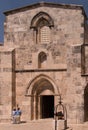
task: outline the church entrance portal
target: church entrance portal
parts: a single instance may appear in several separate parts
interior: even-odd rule
[[[53,118],[54,116],[54,96],[50,95],[51,96],[41,96],[40,100],[41,112],[41,117],[42,119],[47,118]]]
[[[31,97],[31,120],[43,119],[48,118],[53,118],[54,116],[54,105],[56,104],[55,99],[56,98],[55,95],[57,95],[59,93],[57,88],[55,84],[54,84],[50,78],[44,75],[38,75],[40,76],[36,77],[30,85],[29,90],[28,88],[28,93]]]

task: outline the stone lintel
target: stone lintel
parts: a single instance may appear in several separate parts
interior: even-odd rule
[[[48,72],[57,71],[55,72],[60,71],[67,71],[67,69],[32,69],[28,70],[15,70],[16,73],[25,72]]]

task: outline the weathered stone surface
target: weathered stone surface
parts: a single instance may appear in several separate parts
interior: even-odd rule
[[[86,104],[84,103],[88,98],[84,100],[85,94],[84,92],[87,85],[87,78],[81,76],[82,64],[82,55],[81,46],[84,42],[84,29],[85,15],[83,15],[83,11],[82,7],[78,6],[74,7],[75,6],[67,6],[63,5],[60,7],[57,5],[50,6],[53,4],[48,3],[48,6],[43,5],[36,8],[36,5],[34,5],[34,8],[28,7],[24,10],[21,9],[15,12],[13,11],[6,13],[6,20],[4,25],[5,27],[5,42],[4,46],[0,46],[0,114],[1,112],[0,120],[10,119],[11,115],[11,111],[14,106],[20,106],[22,110],[22,119],[27,121],[31,120],[35,120],[43,118],[47,118],[47,116],[44,116],[43,108],[43,104],[46,105],[43,101],[43,97],[50,97],[54,99],[48,99],[47,102],[50,103],[47,107],[52,104],[54,110],[54,106],[58,104],[58,99],[60,94],[61,94],[63,101],[67,108],[68,122],[73,123],[80,123],[84,122],[84,114],[88,119],[88,115],[84,108]],[[88,63],[88,55],[87,57],[88,48],[86,48],[84,52],[86,59],[85,58],[86,64],[86,72],[88,71],[87,67]],[[34,20],[35,28],[31,26]],[[43,26],[47,26],[47,28],[42,29]],[[48,29],[49,35],[47,32]],[[42,13],[42,18],[41,16]],[[42,31],[42,36],[41,34]]]

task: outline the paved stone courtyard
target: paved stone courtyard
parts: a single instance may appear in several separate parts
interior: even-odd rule
[[[42,130],[40,129],[44,130],[46,129],[47,130],[53,130],[53,127],[50,126],[53,125],[51,120],[49,121],[46,120],[46,121],[37,121],[36,123],[36,121],[24,123],[17,124],[7,123],[0,124],[0,130]],[[41,126],[40,123],[40,122],[41,122]]]
[[[0,126],[0,130],[41,130],[39,129],[44,130],[55,130],[54,124],[54,120],[50,120],[52,119],[48,120],[49,121],[45,120],[46,121],[41,120],[36,122],[37,121],[22,123],[18,124],[6,123],[1,123]],[[77,125],[78,124],[70,125],[69,123],[68,128],[67,130],[88,130],[88,122],[83,124],[79,124]],[[57,130],[59,130],[58,128]]]

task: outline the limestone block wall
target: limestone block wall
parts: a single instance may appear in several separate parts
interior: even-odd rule
[[[52,42],[56,44],[62,44],[67,45],[80,44],[84,43],[84,17],[81,9],[75,9],[61,8],[56,8],[52,6],[52,8],[50,7],[42,7],[44,6],[37,8],[33,9],[27,8],[23,11],[23,10],[18,11],[20,12],[14,12],[14,10],[11,14],[7,15],[6,16],[6,20],[4,25],[5,29],[4,31],[5,33],[4,38],[5,36],[5,42],[14,42],[12,43],[20,46],[21,45],[28,45],[28,46],[32,44],[36,44],[35,41],[33,29],[30,29],[31,23],[31,22],[34,16],[40,12],[44,12],[48,14],[53,19],[54,23],[54,27],[52,29]]]
[[[22,69],[18,66],[17,65],[16,75],[16,95],[17,95],[16,99],[17,105],[18,103],[21,107],[23,111],[24,114],[25,112],[25,116],[23,113],[23,118],[26,120],[30,119],[29,118],[28,113],[30,116],[31,112],[31,97],[26,97],[26,91],[30,82],[36,77],[41,74],[43,74],[50,77],[55,83],[59,90],[62,96],[63,101],[67,108],[68,114],[68,122],[73,123],[82,123],[84,120],[84,91],[86,83],[86,82],[85,78],[81,76],[81,46],[79,45],[75,46],[68,46],[67,53],[66,61],[67,65],[65,69],[60,69],[56,71],[55,71],[50,67],[53,66],[49,64],[50,72],[45,69],[45,71],[39,70],[39,69],[35,67],[33,67],[37,69],[32,69],[35,71],[31,71],[30,67],[25,69],[27,69],[26,72],[24,68]],[[17,63],[19,60],[19,58],[16,57]],[[27,111],[27,108],[29,108],[29,111]],[[58,101],[58,99],[56,102],[57,105]],[[21,63],[21,57],[20,59],[20,63]],[[16,64],[18,65],[20,64]],[[36,59],[35,60],[36,62]],[[23,64],[23,61],[22,62]],[[24,81],[26,82],[23,82]]]
[[[66,81],[65,76],[66,78],[66,72],[53,72],[55,71],[50,72],[44,71],[46,72],[20,72],[16,73],[16,101],[17,103],[21,108],[23,112],[22,117],[22,119],[26,121],[31,120],[31,113],[32,115],[31,110],[32,106],[31,105],[31,98],[32,98],[30,94],[30,96],[26,96],[28,87],[29,87],[30,90],[30,88],[29,83],[36,77],[40,75],[44,75],[49,77],[53,80],[51,81],[54,81],[56,85],[61,92],[63,96],[64,99],[66,96],[67,88]],[[56,96],[57,100],[55,100],[55,104],[59,103],[58,102],[58,96],[57,98]],[[26,82],[21,82],[24,81]],[[65,82],[62,82],[63,81]]]
[[[88,44],[88,23],[86,23],[85,26],[85,43]]]
[[[11,117],[12,103],[12,53],[11,51],[7,51],[2,49],[4,51],[0,51],[0,120],[1,122],[4,121],[2,122],[6,121],[10,121]]]
[[[88,44],[83,44],[81,48],[82,48],[82,75],[87,75],[88,73]]]
[[[67,104],[68,114],[69,112],[68,117],[68,121],[70,121],[74,123],[80,123],[84,122],[84,91],[86,83],[86,82],[85,78],[81,76],[81,46],[70,46],[69,48],[67,64],[68,64],[67,67],[68,65],[67,69],[68,67],[67,72],[67,84],[68,82],[67,96],[66,100]]]
[[[57,7],[40,6],[39,8],[35,8],[31,9],[28,7],[24,10],[20,9],[20,11],[13,11],[6,15],[6,20],[4,25],[5,27],[5,41],[9,49],[9,44],[7,43],[12,43],[12,46],[16,45],[18,47],[14,49],[13,53],[8,51],[1,53],[1,75],[1,89],[1,93],[2,93],[1,98],[2,103],[0,109],[1,107],[1,113],[3,109],[2,117],[0,118],[7,118],[3,116],[9,115],[10,117],[11,107],[18,104],[21,108],[23,112],[22,117],[22,119],[26,121],[32,118],[30,117],[31,113],[31,96],[26,96],[26,92],[30,82],[36,77],[39,75],[45,75],[49,77],[55,83],[59,90],[62,96],[63,101],[65,104],[67,108],[68,114],[68,122],[73,123],[82,123],[84,120],[84,90],[86,82],[84,77],[81,77],[81,46],[84,42],[84,16],[81,9],[77,8],[56,8]],[[39,13],[40,12],[44,12],[46,13],[53,19],[54,23],[54,27],[52,27],[51,34],[52,40],[51,38],[51,43],[47,44],[36,44],[35,39],[34,30],[30,28],[31,22],[35,15]],[[38,68],[38,56],[40,52],[42,52],[43,51],[47,56],[47,60],[46,67],[44,68]],[[56,99],[55,104],[59,103]],[[2,92],[5,91],[6,91],[6,93]],[[12,69],[13,67],[13,71],[12,73]]]
[[[84,53],[85,59],[85,74],[88,74],[88,45],[86,45],[85,48],[85,55]]]
[[[15,49],[15,60],[16,58],[15,65],[16,63],[15,68],[17,70],[38,70],[39,68],[38,64],[39,60],[38,57],[39,59],[39,55],[42,51],[43,52],[45,53],[47,58],[45,67],[41,68],[42,69],[65,69],[67,68],[66,59],[66,54],[67,56],[66,52],[67,48],[65,46],[56,44],[49,44],[45,46],[35,45],[37,46],[33,45],[31,46],[30,44],[30,47],[20,48]]]
[[[16,74],[16,101],[19,105],[21,108],[23,112],[22,118],[25,120],[29,120],[30,117],[30,119],[32,118],[28,115],[31,115],[31,97],[29,96],[30,97],[25,96],[26,94],[26,92],[30,82],[36,77],[41,74],[43,74],[50,77],[55,83],[59,90],[62,96],[63,102],[66,106],[68,114],[68,122],[71,123],[83,123],[84,121],[84,91],[86,83],[85,78],[81,77],[81,59],[80,46],[74,47],[69,47],[69,52],[67,60],[67,70],[63,71],[56,71],[58,72],[53,71],[49,72],[47,70],[44,72],[40,71],[30,72],[22,72],[18,71]],[[56,105],[58,102],[58,98],[55,102]],[[79,53],[78,51],[79,49]],[[23,82],[24,81],[26,82]]]

